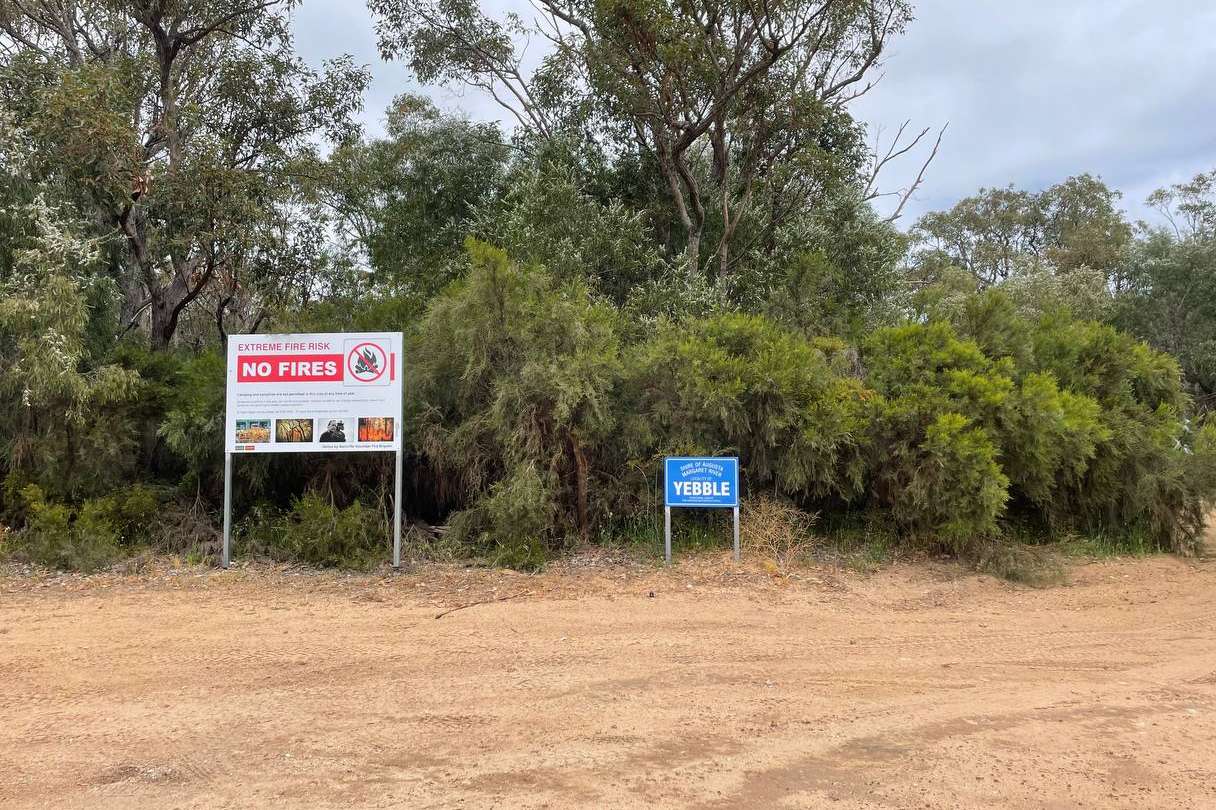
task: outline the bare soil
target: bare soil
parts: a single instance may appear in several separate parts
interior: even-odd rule
[[[895,565],[870,575],[824,568],[782,578],[718,555],[700,555],[668,570],[589,556],[538,576],[430,565],[402,575],[345,576],[256,566],[224,572],[189,567],[93,577],[0,574],[0,806],[10,808],[465,807],[1216,808],[1216,562],[1161,557],[1088,564],[1072,569],[1070,585],[1033,591],[935,563]]]

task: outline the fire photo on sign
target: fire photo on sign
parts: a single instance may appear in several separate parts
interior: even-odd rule
[[[235,437],[236,442],[243,444],[266,443],[270,441],[270,433],[271,423],[269,419],[253,419],[249,420],[236,420]]]
[[[394,418],[388,417],[364,417],[358,419],[358,442],[385,442],[392,441],[394,437]]]
[[[313,442],[313,419],[277,419],[275,423],[275,441],[279,443],[304,443]]]

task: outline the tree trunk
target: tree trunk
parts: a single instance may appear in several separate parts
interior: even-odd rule
[[[150,348],[154,351],[161,351],[167,349],[170,344],[177,325],[177,313],[171,303],[166,298],[164,289],[153,290],[151,295],[150,316]]]
[[[701,235],[698,229],[690,227],[686,230],[687,236],[687,246],[686,251],[688,262],[688,267],[690,274],[695,275],[699,270]]]

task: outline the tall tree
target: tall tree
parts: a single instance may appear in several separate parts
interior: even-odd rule
[[[1146,202],[1163,216],[1165,226],[1153,227],[1141,222],[1143,237],[1137,241],[1128,264],[1125,289],[1118,303],[1116,322],[1178,358],[1188,387],[1202,410],[1216,410],[1216,170],[1154,192]]]
[[[355,261],[366,265],[384,288],[423,301],[436,293],[449,280],[453,259],[463,256],[462,244],[476,209],[500,196],[510,150],[496,124],[481,124],[440,113],[428,99],[405,94],[395,99],[386,115],[386,136],[342,143],[311,174],[317,180],[313,189],[317,203],[327,210],[343,247]]]
[[[227,303],[258,282],[255,274],[269,265],[266,256],[293,244],[291,163],[314,148],[318,136],[343,137],[351,131],[350,116],[359,106],[367,74],[344,57],[318,73],[306,67],[293,53],[288,14],[295,0],[131,0],[0,0],[0,101],[16,113],[16,122],[37,144],[39,180],[58,187],[87,213],[101,234],[110,236],[110,271],[123,291],[122,321],[129,327],[146,322],[152,348],[163,349],[171,343],[185,308],[212,290],[221,332]]]
[[[369,0],[377,18],[381,53],[387,58],[404,58],[423,81],[462,82],[487,89],[529,131],[547,137],[598,121],[597,131],[613,134],[607,147],[636,150],[650,160],[683,232],[682,246],[690,268],[712,265],[719,275],[729,272],[741,222],[749,216],[764,185],[808,152],[840,152],[846,161],[856,156],[857,136],[846,111],[849,103],[869,89],[889,41],[904,29],[912,14],[907,0],[801,0],[777,5],[744,0],[677,2],[538,0],[535,17],[527,22],[516,15],[501,23],[485,15],[475,0]],[[529,37],[548,41],[552,48],[534,71],[528,71],[516,41]],[[703,249],[711,228],[717,232],[710,253]]]
[[[1131,239],[1131,229],[1117,206],[1121,194],[1107,187],[1099,178],[1084,174],[1069,178],[1038,193],[1008,188],[980,189],[978,194],[959,201],[950,210],[927,213],[916,224],[912,232],[920,247],[916,260],[921,266],[953,265],[969,272],[982,287],[999,284],[1023,272],[1046,269],[1065,273],[1084,266],[1103,272],[1116,286],[1125,251]]]

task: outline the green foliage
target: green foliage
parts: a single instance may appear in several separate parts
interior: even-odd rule
[[[90,572],[111,565],[137,547],[148,544],[160,509],[159,500],[151,490],[140,484],[105,497],[87,499],[78,507],[49,501],[41,487],[30,483],[20,493],[24,508],[25,524],[17,533],[9,553],[19,558],[53,568]]]
[[[775,249],[756,261],[744,263],[732,281],[733,299],[756,307],[774,319],[812,335],[836,335],[858,341],[868,330],[897,321],[905,284],[900,271],[908,240],[891,225],[882,220],[848,188],[829,194],[826,199],[784,222],[777,232]],[[759,302],[748,300],[761,295]]]
[[[545,480],[533,465],[523,464],[515,468],[507,478],[495,483],[486,496],[475,502],[474,506],[455,515],[449,528],[451,540],[465,545],[493,565],[528,571],[538,570],[544,565],[555,530],[554,482]]]
[[[216,479],[225,447],[223,434],[225,399],[225,359],[217,352],[207,352],[188,359],[176,374],[173,400],[163,417],[158,431],[169,449],[184,461],[190,480],[198,487]]]
[[[966,417],[956,413],[945,413],[937,416],[928,428],[920,449],[920,457],[902,493],[894,502],[895,518],[916,527],[926,523],[936,536],[959,553],[977,538],[992,534],[1007,499],[1008,480],[997,463],[997,450],[985,430],[971,426]]]
[[[1003,466],[1020,498],[1033,506],[1049,524],[1066,525],[1069,521],[1069,508],[1102,444],[1111,440],[1111,430],[1102,420],[1101,405],[1091,397],[1058,388],[1053,375],[1047,373],[1033,372],[1026,375],[1011,396],[1008,410],[1002,415],[1001,426],[1006,440],[1003,447]]]
[[[982,286],[994,285],[1048,267],[1064,275],[1080,268],[1093,268],[1112,280],[1118,276],[1124,250],[1131,240],[1132,230],[1117,207],[1120,194],[1089,174],[1069,178],[1037,194],[1012,188],[981,189],[977,195],[960,200],[951,210],[925,214],[917,223],[913,233],[921,247],[915,261],[923,265],[951,265],[965,270]]]
[[[580,280],[618,305],[623,304],[635,288],[659,277],[665,264],[649,236],[649,226],[643,213],[630,210],[617,200],[605,205],[580,189],[573,171],[559,164],[543,163],[536,167],[528,166],[518,173],[502,200],[477,212],[470,228],[477,236],[506,250],[518,262],[543,265],[559,282]]]
[[[1175,361],[1111,327],[1058,314],[1031,323],[1001,305],[1002,295],[990,291],[959,307],[957,321],[987,347],[959,338],[947,324],[912,325],[880,331],[867,344],[868,381],[886,397],[875,461],[878,494],[891,504],[918,468],[930,421],[953,411],[985,431],[994,447],[1013,507],[1057,531],[1145,532],[1161,547],[1186,552],[1195,547],[1203,505],[1216,492],[1200,472],[1203,456],[1191,449],[1183,415],[1187,403]],[[975,489],[976,499],[993,503],[984,489]]]
[[[344,250],[372,270],[375,287],[412,302],[415,317],[430,299],[459,273],[462,242],[477,208],[489,205],[501,195],[509,150],[497,125],[475,123],[440,113],[428,99],[405,94],[394,99],[387,112],[387,138],[347,141],[338,145],[323,163],[317,166],[318,174],[308,189],[319,205],[319,214],[332,220]],[[358,316],[367,296],[344,303],[348,312]]]
[[[1212,497],[1188,471],[1198,462],[1188,446],[1183,416],[1187,405],[1177,361],[1110,327],[1092,322],[1047,320],[1035,331],[1035,354],[1040,364],[1060,381],[1061,386],[1090,396],[1100,405],[1100,419],[1105,430],[1099,435],[1093,458],[1067,506],[1081,524],[1092,529],[1108,527],[1144,528],[1160,546],[1184,552],[1194,549],[1201,524],[1203,499]]]
[[[585,286],[577,281],[559,285],[544,270],[512,264],[502,250],[469,240],[469,275],[434,301],[418,332],[411,354],[419,359],[409,368],[410,432],[438,481],[438,494],[444,503],[465,509],[490,496],[498,483],[519,475],[521,467],[532,466],[549,480],[561,509],[554,510],[545,536],[557,542],[574,526],[586,537],[591,528],[586,502],[591,470],[587,457],[611,432],[615,418],[609,395],[620,372],[614,311],[592,300]]]
[[[751,488],[766,488],[805,499],[833,497],[848,499],[861,492],[866,431],[865,408],[870,392],[858,380],[848,377],[809,341],[758,316],[727,314],[667,325],[631,352],[623,383],[623,447],[637,463],[667,454],[723,453],[738,454]]]
[[[973,541],[994,535],[1008,497],[1009,479],[999,465],[998,425],[1014,387],[1006,364],[993,363],[973,342],[960,340],[946,323],[911,325],[880,330],[866,344],[864,357],[870,382],[883,397],[874,420],[873,493],[878,502],[891,509],[893,517],[909,532],[943,543],[960,553]]]
[[[367,569],[386,558],[390,533],[383,513],[356,501],[343,509],[314,491],[294,499],[290,511],[282,512],[265,505],[254,509],[238,529],[236,540],[241,551],[281,561],[315,565]]]
[[[1216,407],[1216,224],[1211,230],[1194,232],[1180,237],[1163,230],[1152,233],[1135,247],[1127,273],[1126,289],[1120,297],[1113,321],[1119,326],[1142,337],[1156,347],[1175,356],[1184,372],[1188,388],[1206,410]]]
[[[259,304],[285,296],[298,283],[291,272],[313,258],[317,224],[299,215],[298,166],[311,160],[317,140],[348,138],[368,75],[345,56],[312,71],[294,54],[289,27],[290,1],[240,5],[229,0],[162,4],[152,7],[87,0],[51,12],[9,3],[0,12],[0,104],[13,113],[12,124],[22,132],[29,174],[91,226],[94,235],[112,237],[105,249],[108,274],[118,283],[121,323],[136,323],[146,314],[149,346],[166,349],[193,306],[206,300],[222,334],[226,314],[239,315],[253,292]]]
[[[517,122],[523,143],[573,140],[585,154],[619,156],[644,166],[646,202],[666,258],[693,274],[703,273],[711,283],[733,274],[751,258],[771,255],[778,230],[798,211],[814,207],[830,190],[860,183],[865,159],[864,131],[849,115],[850,89],[875,67],[886,46],[911,20],[911,5],[903,0],[867,0],[842,4],[808,14],[803,7],[637,1],[540,3],[531,18],[511,12],[502,19],[491,18],[475,0],[370,0],[382,56],[405,60],[422,81],[486,87]],[[562,44],[533,66],[516,43],[532,37],[559,40]],[[841,66],[847,64],[850,78],[843,80]]]
[[[60,221],[58,212],[39,199],[21,213],[33,224],[33,237],[15,253],[16,265],[12,278],[0,281],[0,394],[7,406],[0,418],[0,439],[6,452],[0,458],[0,471],[37,483],[58,497],[96,494],[116,485],[133,466],[139,426],[126,409],[145,392],[138,374],[100,358],[94,343],[92,298],[113,291],[108,282],[89,273],[98,256],[98,243],[79,237],[75,223]]]

